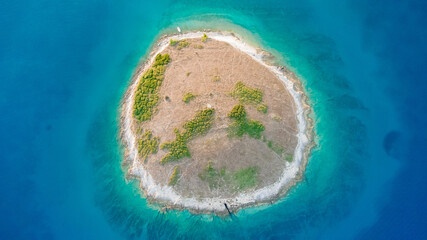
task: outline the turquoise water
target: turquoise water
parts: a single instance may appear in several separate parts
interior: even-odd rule
[[[286,1],[246,1],[158,1],[154,2],[132,1],[119,2],[77,1],[14,1],[0,3],[0,26],[3,33],[0,39],[0,67],[1,151],[1,215],[0,236],[4,239],[304,239],[426,239],[427,233],[425,227],[427,210],[423,203],[427,200],[424,146],[426,142],[425,116],[426,102],[422,97],[426,89],[424,65],[427,54],[423,41],[426,37],[425,2],[394,3],[363,1]],[[303,180],[282,200],[271,206],[241,210],[232,218],[221,218],[210,215],[193,215],[186,211],[159,212],[144,199],[139,190],[137,181],[126,181],[122,147],[119,138],[119,120],[120,102],[136,66],[149,53],[150,47],[162,34],[175,31],[177,25],[184,31],[207,28],[234,31],[248,41],[274,53],[278,64],[286,65],[300,76],[313,106],[318,146],[314,149]]]

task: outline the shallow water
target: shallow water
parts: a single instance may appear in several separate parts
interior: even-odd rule
[[[240,1],[158,1],[154,2],[128,1],[124,2],[52,1],[0,2],[0,25],[3,33],[0,38],[0,108],[3,113],[0,119],[1,133],[1,214],[0,235],[5,239],[143,239],[204,238],[307,239],[427,239],[425,201],[427,197],[424,149],[426,138],[424,92],[427,88],[424,78],[427,49],[424,45],[426,20],[424,2],[393,3],[364,1],[306,1],[301,3],[276,1],[249,1],[243,5]],[[141,196],[137,182],[126,182],[122,160],[123,150],[118,137],[118,117],[120,102],[135,67],[161,33],[174,32],[177,25],[184,31],[204,28],[233,30],[250,42],[274,53],[278,62],[294,70],[302,80],[313,106],[318,145],[309,161],[304,180],[291,190],[288,196],[272,206],[246,209],[237,213],[235,217],[222,219],[211,215],[193,215],[185,211],[158,212]]]

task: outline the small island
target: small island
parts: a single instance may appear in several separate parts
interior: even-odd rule
[[[227,213],[227,207],[233,211],[248,206],[272,202],[280,196],[301,177],[312,146],[312,121],[308,118],[309,108],[299,80],[285,68],[269,65],[262,59],[267,54],[246,45],[234,34],[194,32],[172,36],[166,36],[159,40],[148,61],[140,67],[124,99],[122,111],[122,138],[126,148],[127,161],[130,165],[129,176],[139,178],[145,195],[153,202],[169,208],[188,209],[196,213],[211,213],[222,214]]]

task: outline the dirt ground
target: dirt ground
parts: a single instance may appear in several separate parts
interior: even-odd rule
[[[208,183],[200,179],[199,174],[203,173],[208,163],[212,162],[214,168],[219,169],[225,168],[230,173],[249,167],[258,166],[257,181],[257,186],[243,191],[250,191],[261,188],[278,180],[286,164],[286,157],[292,155],[297,144],[297,123],[294,100],[283,84],[273,73],[246,54],[234,48],[227,43],[209,39],[204,43],[199,39],[187,39],[190,45],[179,50],[177,46],[168,46],[163,53],[168,53],[172,61],[166,66],[165,77],[159,93],[160,99],[156,113],[152,120],[141,123],[134,122],[134,127],[141,127],[145,130],[151,130],[154,136],[160,137],[160,143],[175,140],[174,128],[182,129],[183,123],[192,119],[196,113],[210,105],[215,109],[215,120],[212,128],[206,135],[197,137],[189,142],[191,157],[161,165],[160,160],[168,151],[161,150],[156,154],[150,156],[144,165],[157,183],[167,185],[169,177],[172,173],[175,166],[179,166],[181,171],[179,179],[174,188],[178,193],[185,197],[203,198],[208,197],[233,197],[240,191],[226,186],[210,189]],[[263,101],[269,108],[266,114],[257,111],[256,106],[245,104],[245,108],[249,119],[260,120],[266,129],[262,134],[265,138],[284,148],[283,154],[279,155],[269,147],[267,143],[261,139],[254,139],[247,136],[240,138],[231,138],[227,136],[227,128],[231,122],[227,115],[230,111],[239,101],[228,95],[239,80],[249,87],[262,89],[263,93]],[[188,103],[182,102],[183,96],[188,92],[198,95]]]

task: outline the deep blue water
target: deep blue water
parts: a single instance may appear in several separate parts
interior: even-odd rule
[[[220,239],[427,239],[426,117],[427,31],[427,1],[246,1],[121,1],[0,1],[0,153],[0,239]],[[179,25],[184,31],[204,28],[232,30],[254,44],[273,52],[278,62],[294,70],[302,80],[313,105],[318,145],[310,159],[304,180],[296,186],[286,198],[271,206],[240,211],[234,219],[192,215],[187,212],[174,211],[164,214],[149,206],[140,194],[137,182],[126,182],[122,160],[123,150],[118,137],[118,114],[120,102],[135,67],[159,35],[173,31]]]

